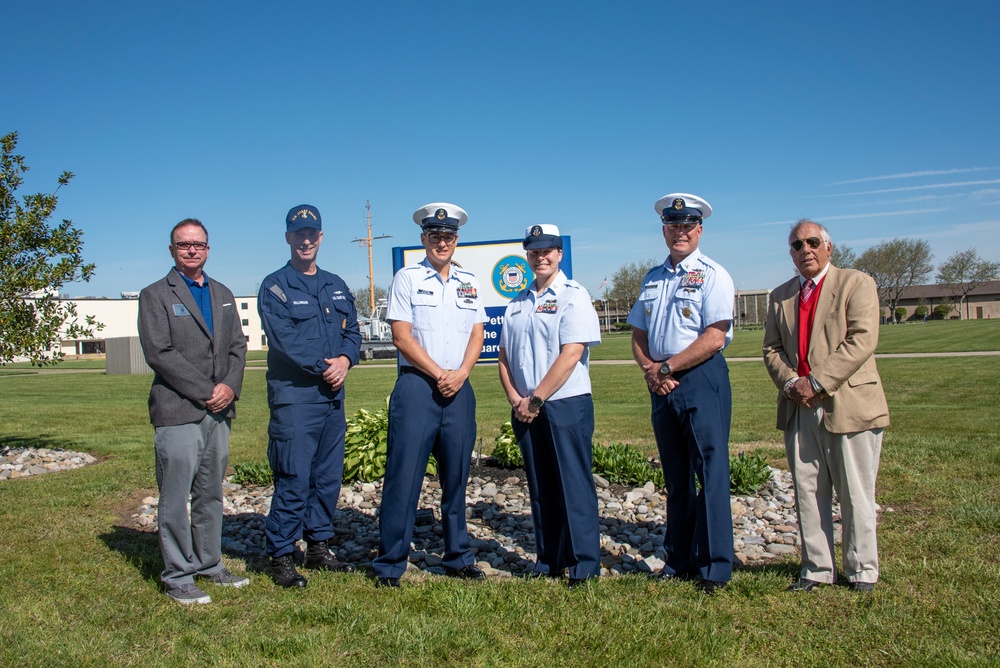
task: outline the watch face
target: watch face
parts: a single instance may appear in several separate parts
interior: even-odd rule
[[[659,373],[662,375],[667,376],[671,374],[671,368],[666,364],[662,364],[660,368]]]
[[[530,403],[533,407],[539,408],[543,405],[544,401],[541,399],[537,397],[532,397]]]

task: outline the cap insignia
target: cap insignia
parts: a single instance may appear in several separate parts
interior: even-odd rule
[[[531,236],[538,236],[542,234],[542,230],[540,226],[536,225],[531,228],[530,232]]]
[[[672,203],[673,208],[676,210],[680,210],[685,207],[685,203],[684,199],[680,198],[675,198]]]
[[[292,218],[293,221],[300,217],[304,218],[311,217],[314,221],[316,218],[315,214],[311,211],[307,209],[302,209],[297,211]]]
[[[441,208],[439,208],[435,213],[436,219],[444,221],[447,217],[447,213],[445,209]]]

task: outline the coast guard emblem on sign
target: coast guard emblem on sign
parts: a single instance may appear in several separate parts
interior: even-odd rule
[[[681,284],[682,287],[699,287],[703,285],[705,278],[704,271],[700,269],[688,272],[683,276]]]
[[[493,287],[498,294],[508,299],[512,298],[527,287],[534,277],[525,258],[517,255],[508,255],[499,260],[494,267],[491,275]]]

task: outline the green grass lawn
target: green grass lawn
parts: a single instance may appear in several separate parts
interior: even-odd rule
[[[864,598],[837,586],[811,596],[783,592],[799,568],[794,560],[739,570],[729,588],[709,599],[683,583],[655,583],[639,577],[608,578],[572,592],[553,582],[495,581],[477,585],[434,576],[396,591],[375,590],[361,574],[318,574],[304,591],[279,591],[262,573],[251,573],[252,585],[237,591],[212,589],[213,604],[190,609],[171,603],[158,588],[160,564],[155,536],[130,529],[129,517],[145,494],[154,489],[152,434],[145,409],[150,376],[108,376],[93,373],[12,375],[0,378],[0,445],[57,447],[89,451],[103,458],[99,466],[0,483],[0,665],[69,666],[140,665],[535,666],[680,665],[992,665],[1000,651],[996,626],[1000,605],[1000,434],[995,410],[1000,402],[1000,357],[880,360],[893,418],[884,445],[877,500],[895,512],[884,513],[880,527],[881,582],[874,595]],[[595,365],[592,369],[598,442],[624,441],[654,453],[646,389],[633,365]],[[734,393],[733,447],[754,447],[780,459],[780,433],[773,428],[775,391],[761,364],[731,364]],[[250,371],[234,423],[231,462],[264,457],[267,413],[263,371]],[[928,345],[925,334],[949,347],[963,347],[947,335],[964,328],[976,335],[974,346],[997,335],[996,323],[980,322],[886,327],[882,336],[894,348]],[[478,399],[479,433],[487,452],[509,412],[500,390],[495,367],[479,367],[472,376]],[[396,374],[391,367],[355,369],[348,380],[348,411],[383,406]],[[759,350],[759,332],[738,333],[736,344]],[[234,572],[246,569],[243,560],[226,557]],[[607,337],[608,347],[627,344],[627,337]]]

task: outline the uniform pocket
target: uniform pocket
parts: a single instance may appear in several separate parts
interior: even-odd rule
[[[861,385],[877,383],[879,379],[878,374],[868,371],[859,371],[848,378],[848,386],[855,387]]]
[[[438,317],[439,309],[438,310],[439,298],[436,294],[414,294],[411,301],[413,312],[413,328],[419,330],[427,330],[432,328]]]
[[[268,430],[269,440],[267,454],[269,463],[275,477],[291,476],[293,469],[291,465],[292,453],[292,448],[295,432],[295,427],[278,423],[273,420],[269,423]]]

